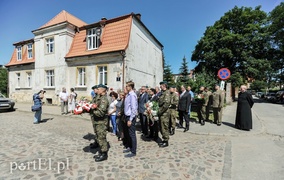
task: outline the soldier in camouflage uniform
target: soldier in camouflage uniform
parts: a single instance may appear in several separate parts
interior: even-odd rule
[[[95,95],[92,100],[92,104],[96,104],[96,100],[98,96],[98,86],[96,85],[92,87],[93,90]],[[98,148],[99,146],[97,142],[97,138],[95,135],[94,139],[95,137],[95,142],[90,144],[90,148]],[[94,132],[95,134],[95,126],[93,113],[92,112],[94,111],[90,111],[91,120]]]
[[[199,122],[201,125],[205,125],[206,111],[206,107],[205,103],[207,96],[206,92],[204,90],[204,86],[201,86],[200,89],[198,96],[197,103],[197,111]]]
[[[215,123],[219,126],[222,124],[222,112],[224,104],[225,91],[221,90],[219,85],[217,84],[215,85],[215,89],[216,91],[211,95],[213,96],[212,99],[213,100],[212,104],[213,108],[214,122]]]
[[[169,129],[170,135],[174,135],[175,133],[176,124],[177,112],[177,108],[179,100],[179,97],[177,93],[176,92],[175,86],[171,86],[170,89],[170,98],[171,96],[170,103],[169,113],[170,115],[170,122]]]
[[[171,98],[169,90],[167,90],[167,82],[164,81],[160,83],[161,94],[158,101],[159,107],[158,113],[160,124],[160,129],[162,136],[163,140],[160,144],[159,142],[159,147],[166,147],[168,146],[169,136],[169,126],[170,116],[169,112],[170,102]]]
[[[109,106],[109,102],[107,98],[106,91],[107,87],[104,85],[100,84],[99,86],[98,84],[98,94],[96,100],[96,105],[92,107],[91,112],[92,110],[92,115],[94,123],[94,127],[96,136],[96,140],[100,148],[100,152],[98,156],[94,156],[96,162],[107,160],[108,156],[107,151],[108,153],[108,145],[106,137],[107,135],[107,128],[108,118],[107,114]]]
[[[212,105],[212,92],[211,92],[209,87],[205,87],[206,96],[205,103],[204,103],[206,107],[206,114],[205,118],[206,116],[205,120],[212,123],[212,122],[210,119],[209,121],[210,109]]]

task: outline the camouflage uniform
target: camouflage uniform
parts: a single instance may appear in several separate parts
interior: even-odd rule
[[[166,91],[162,91],[158,101],[159,107],[158,114],[160,122],[160,129],[162,136],[162,137],[164,141],[168,141],[169,139],[169,118],[170,116],[169,111],[169,107],[171,102],[171,98],[169,90],[164,90]]]
[[[170,132],[172,128],[172,132],[176,127],[176,123],[177,113],[177,108],[179,100],[179,96],[177,94],[173,92],[174,93],[170,93],[170,98],[171,96],[170,103],[169,113],[170,115],[170,128],[169,126]],[[172,133],[174,133],[173,131]]]
[[[205,103],[207,98],[207,96],[206,92],[202,91],[204,92],[200,92],[199,96],[201,96],[201,99],[198,99],[197,102],[197,111],[199,122],[199,124],[200,122],[203,126],[205,122],[204,121],[206,117],[206,107]]]
[[[205,115],[206,119],[204,119],[208,121],[209,119],[210,108],[212,105],[212,92],[211,91],[207,91],[206,94],[206,96],[205,103],[204,103],[206,107],[206,117]]]
[[[219,89],[220,90],[215,91],[212,95],[213,96],[212,98],[213,102],[212,102],[214,118],[214,123],[218,123],[216,124],[221,125],[222,121],[222,112],[224,104],[224,98],[225,94],[224,91],[223,91]]]
[[[92,120],[94,129],[96,136],[96,141],[99,145],[102,153],[108,151],[108,147],[106,138],[107,134],[107,128],[108,118],[107,114],[109,106],[109,102],[107,98],[107,95],[98,95],[92,100],[97,104],[97,108],[95,109],[91,109],[92,113]]]
[[[92,125],[93,126],[94,134],[96,131],[95,130],[95,126],[94,115],[92,109],[90,109],[90,113]],[[92,100],[92,104],[96,104],[98,95],[96,95]],[[94,137],[95,141],[96,143],[97,141],[97,136]]]

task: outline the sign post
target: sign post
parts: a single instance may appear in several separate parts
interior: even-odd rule
[[[226,80],[230,78],[231,73],[229,69],[227,68],[221,68],[218,72],[218,77],[221,81],[222,80],[220,85],[220,89],[223,90],[224,90],[225,85],[225,81],[223,80]]]

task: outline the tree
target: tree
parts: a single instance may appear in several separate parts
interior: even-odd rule
[[[217,75],[218,70],[223,67],[229,68],[232,74],[239,72],[244,79],[248,77],[262,79],[264,72],[270,64],[266,57],[269,45],[265,28],[267,15],[264,11],[260,10],[260,5],[253,10],[252,8],[242,7],[241,8],[235,7],[218,20],[213,26],[207,27],[203,37],[198,42],[192,55],[191,60],[200,63],[205,67],[207,72],[210,71]]]
[[[0,66],[0,92],[4,94],[5,95],[7,95],[7,91],[8,79],[8,72],[6,68],[1,68]]]
[[[216,77],[215,79],[216,75],[215,75],[211,72],[207,72],[205,68],[203,68],[201,72],[197,73],[196,72],[195,78],[195,82],[193,86],[192,87],[193,90],[195,91],[199,91],[199,89],[201,86],[208,87],[212,90],[212,89],[217,82]]]
[[[164,64],[164,65],[163,80],[168,82],[169,86],[174,84],[173,74],[171,69],[171,65],[170,65],[167,63]]]
[[[180,70],[181,78],[180,76],[180,81],[184,83],[188,81],[189,70],[188,69],[188,62],[186,60],[185,55],[184,58],[182,60],[182,64],[179,70]]]
[[[271,45],[272,51],[269,56],[273,58],[273,64],[272,68],[277,72],[276,78],[279,79],[280,87],[284,81],[284,73],[283,75],[284,67],[284,20],[283,22],[284,16],[284,3],[282,2],[271,11],[268,18],[270,22],[269,26],[268,27],[268,32],[271,38]]]
[[[253,84],[252,82],[250,86],[251,88],[252,89],[258,91],[262,91],[260,90],[268,88],[267,87],[267,83],[264,81],[257,80],[253,82]]]

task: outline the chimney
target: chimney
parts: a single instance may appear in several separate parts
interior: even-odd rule
[[[102,17],[100,23],[101,27],[104,27],[106,23],[107,19],[108,18]]]
[[[139,13],[138,12],[135,16],[141,21],[141,14]]]

